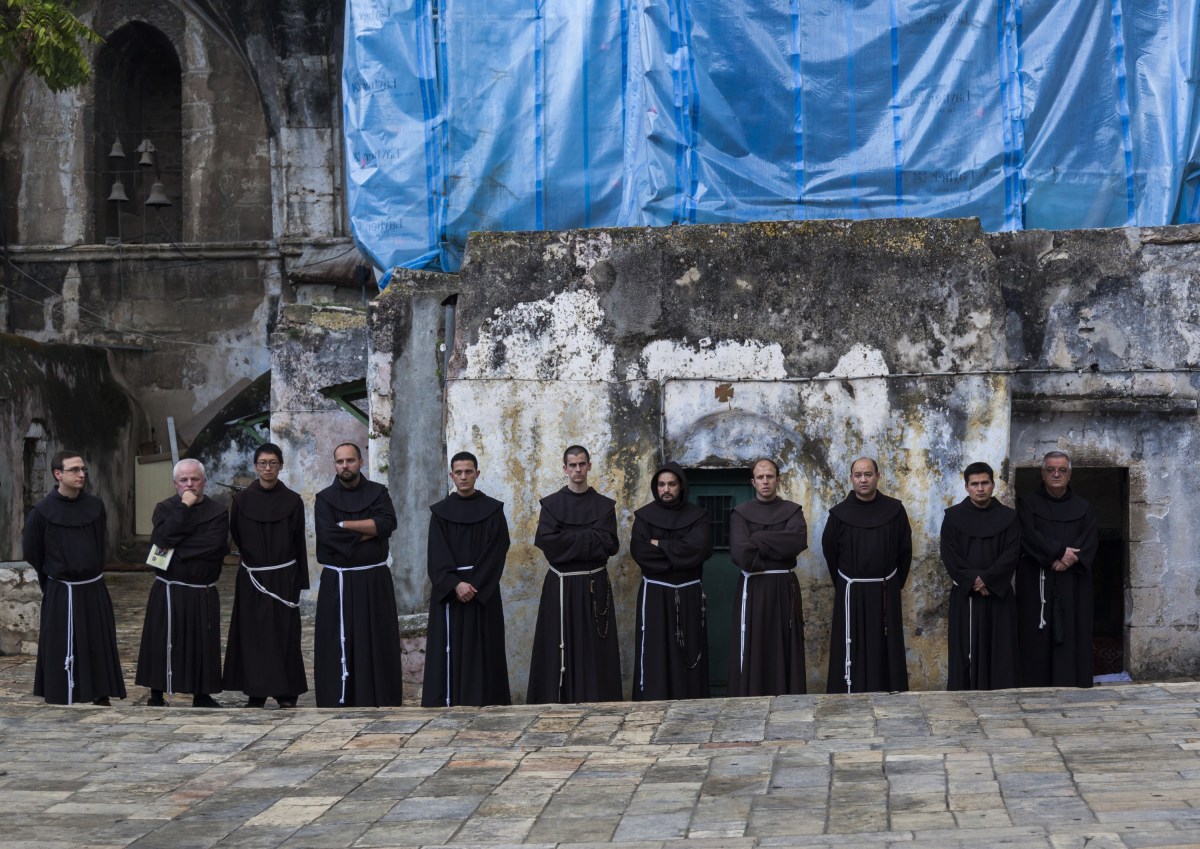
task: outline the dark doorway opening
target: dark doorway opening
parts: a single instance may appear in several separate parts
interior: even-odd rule
[[[39,435],[43,430],[36,422],[30,432],[36,435],[27,436],[23,443],[23,509],[22,516],[27,516],[29,512],[47,493],[52,486],[47,482],[51,477],[46,453],[47,449],[46,439]]]
[[[1127,671],[1127,641],[1125,607],[1126,590],[1128,586],[1128,552],[1129,502],[1128,469],[1119,467],[1087,467],[1073,466],[1070,486],[1073,492],[1087,500],[1092,506],[1098,524],[1098,548],[1093,576],[1094,614],[1093,637],[1093,676],[1116,675]],[[1041,483],[1040,467],[1016,469],[1016,490],[1018,497],[1035,490]]]
[[[731,643],[734,603],[740,571],[732,562],[729,546],[729,515],[735,506],[753,498],[750,468],[738,469],[688,469],[687,473],[690,498],[708,512],[715,552],[705,565],[703,582],[706,599],[710,694],[715,697],[728,695],[729,656]]]

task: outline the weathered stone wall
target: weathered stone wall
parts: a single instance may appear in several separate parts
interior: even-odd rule
[[[372,468],[373,475],[386,475],[399,516],[404,517],[391,545],[398,608],[401,614],[421,618],[427,612],[428,586],[426,565],[428,506],[444,497],[450,488],[446,458],[443,454],[443,388],[447,332],[447,319],[456,309],[447,303],[457,292],[457,279],[450,275],[422,272],[408,272],[373,304],[370,312],[369,369],[372,456],[383,459]]]
[[[1200,559],[1194,503],[1200,479],[1197,457],[1197,399],[1200,394],[1200,259],[1200,227],[1176,227],[1100,231],[1034,232],[989,237],[999,261],[1009,316],[1009,351],[1014,366],[1029,371],[1013,378],[1013,465],[1035,465],[1043,452],[1055,449],[1071,452],[1075,465],[1126,468],[1129,476],[1129,565],[1125,604],[1128,669],[1135,678],[1148,679],[1200,674]]]
[[[336,444],[349,441],[367,447],[367,428],[320,391],[324,388],[365,379],[367,342],[366,313],[362,310],[291,305],[284,310],[279,326],[272,336],[271,439],[283,449],[285,465],[280,479],[302,496],[306,504],[310,572],[314,593],[317,588],[321,570],[316,558],[312,510],[315,494],[332,482],[334,476],[333,453]],[[364,472],[370,479],[385,480],[372,472],[371,453],[365,452]]]
[[[540,497],[562,485],[561,450],[577,441],[593,450],[593,484],[617,500],[623,547],[612,563],[626,675],[631,673],[633,609],[640,574],[625,548],[633,510],[646,501],[653,467],[665,455],[696,468],[740,468],[764,452],[780,458],[785,494],[804,505],[815,549],[830,506],[846,494],[849,461],[863,452],[880,458],[886,491],[905,499],[913,516],[916,555],[905,612],[914,687],[943,686],[946,581],[936,554],[941,509],[961,494],[960,471],[967,462],[983,458],[1004,469],[1009,438],[1004,305],[993,255],[976,223],[960,221],[777,223],[717,227],[473,235],[457,287],[456,330],[445,396],[445,455],[465,448],[480,454],[482,489],[505,501],[514,543],[504,583],[513,692],[523,692],[544,561],[532,544]],[[824,687],[832,596],[823,559],[812,549],[801,558],[811,690]],[[417,303],[453,284],[425,275],[405,275],[393,296]],[[417,357],[415,366],[431,373],[435,363]],[[390,405],[398,415],[409,399],[394,398]],[[414,510],[408,516],[415,525],[428,519]]]
[[[0,655],[19,654],[36,655],[39,629],[42,594],[35,570],[24,561],[8,562],[0,561]]]
[[[338,60],[344,4],[291,0],[85,0],[75,11],[105,37],[134,28],[138,36],[116,70],[100,61],[93,83],[55,96],[39,80],[17,73],[0,85],[0,213],[7,260],[0,298],[0,329],[39,340],[101,346],[109,349],[114,367],[147,413],[136,441],[150,440],[150,426],[165,448],[167,415],[192,434],[207,422],[191,420],[243,381],[256,379],[270,367],[269,342],[281,305],[296,301],[325,305],[361,304],[375,286],[356,282],[354,268],[361,261],[347,233],[342,188]],[[160,147],[159,163],[172,205],[161,213],[171,227],[155,225],[159,213],[142,205],[152,169],[139,171],[139,187],[126,183],[130,198],[122,223],[149,221],[147,227],[121,231],[125,246],[105,247],[114,164],[108,157],[115,131],[121,131],[129,169],[138,157],[127,118],[178,116],[178,142]],[[180,76],[174,111],[143,110],[144,67],[167,67],[177,58]],[[90,48],[93,61],[120,52],[114,43]],[[217,451],[231,456],[242,449],[236,439]],[[151,78],[151,95],[165,98]]]
[[[88,491],[100,497],[107,506],[109,555],[114,553],[123,536],[131,533],[135,446],[133,442],[141,414],[122,385],[115,379],[104,352],[79,346],[47,345],[7,334],[0,334],[0,470],[6,485],[0,487],[0,561],[21,560],[21,536],[26,516],[25,494],[27,487],[36,502],[55,486],[48,464],[57,450],[68,449],[82,452],[89,468]],[[44,436],[45,479],[26,481],[25,439]]]
[[[7,283],[12,289],[9,302],[9,330],[41,341],[69,341],[112,348],[115,365],[136,390],[161,443],[166,445],[165,417],[172,415],[181,427],[240,379],[253,380],[269,368],[268,338],[285,292],[279,277],[277,253],[264,243],[201,251],[183,259],[174,248],[133,248],[126,251],[104,247],[83,247],[64,250],[15,249]]]
[[[242,241],[272,237],[298,239],[344,233],[339,142],[338,61],[343,3],[317,4],[300,0],[260,3],[220,0],[210,3],[103,0],[83,4],[78,14],[105,37],[130,22],[143,22],[162,32],[170,42],[181,66],[183,160],[170,165],[180,171],[167,180],[174,204],[183,206],[183,231],[174,235],[179,242]],[[102,180],[111,139],[95,141],[92,128],[93,111],[112,107],[97,101],[91,85],[55,96],[38,79],[19,77],[5,104],[8,116],[0,143],[3,160],[4,212],[12,227],[6,239],[18,244],[69,244],[93,241],[93,196],[101,190],[106,198],[111,181]],[[102,47],[89,48],[93,60]]]

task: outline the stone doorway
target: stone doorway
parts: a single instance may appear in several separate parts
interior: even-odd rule
[[[715,697],[727,695],[731,636],[739,569],[732,563],[729,544],[729,515],[735,506],[753,498],[750,468],[735,469],[687,469],[690,499],[707,511],[714,544],[713,556],[706,562],[703,579],[706,601],[710,694]]]

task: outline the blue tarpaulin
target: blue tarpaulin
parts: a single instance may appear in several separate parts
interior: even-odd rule
[[[978,217],[987,231],[1153,225],[1200,221],[1200,122],[1194,97],[1199,0],[721,0],[347,0],[343,85],[349,211],[356,241],[378,265],[458,269],[468,232],[824,218]]]

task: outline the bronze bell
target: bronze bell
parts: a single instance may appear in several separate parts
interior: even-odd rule
[[[150,193],[145,202],[145,206],[158,207],[163,207],[173,205],[165,192],[163,183],[160,181],[156,181],[151,186]]]
[[[120,179],[114,181],[109,197],[106,200],[120,202],[129,202],[129,198],[126,193],[123,183]]]

